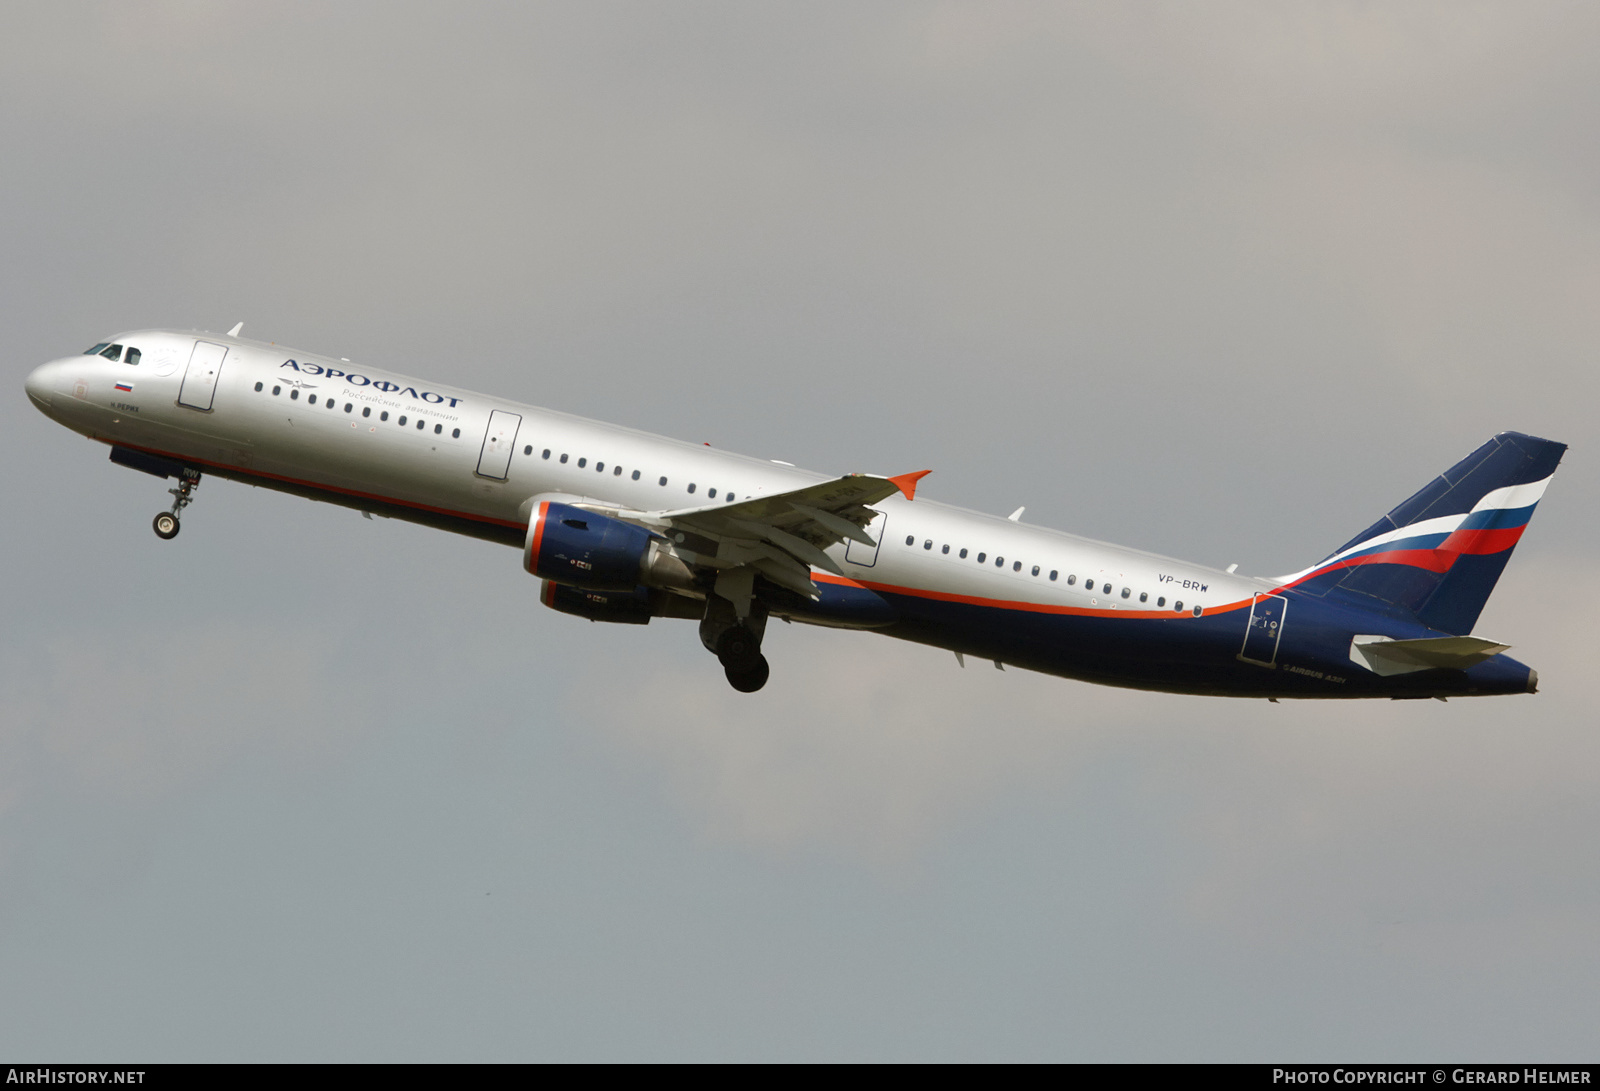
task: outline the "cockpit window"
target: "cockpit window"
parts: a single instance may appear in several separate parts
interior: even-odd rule
[[[103,343],[98,343],[83,353],[85,355],[98,355],[103,349],[107,348],[109,343],[101,342]]]
[[[141,354],[141,350],[131,347],[128,348],[124,362],[130,365],[136,365],[140,362]]]
[[[123,348],[122,344],[112,344],[102,350],[99,354],[100,355],[114,361],[119,360],[122,354]]]

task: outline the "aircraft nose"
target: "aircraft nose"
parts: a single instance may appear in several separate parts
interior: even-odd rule
[[[61,368],[60,361],[54,361],[37,367],[30,373],[25,381],[25,388],[29,397],[41,411],[49,412]]]

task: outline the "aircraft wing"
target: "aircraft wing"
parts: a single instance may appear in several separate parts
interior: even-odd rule
[[[917,482],[931,470],[888,477],[854,473],[790,491],[732,503],[711,503],[698,507],[656,512],[608,510],[617,517],[637,522],[675,539],[682,533],[701,564],[721,570],[723,576],[747,567],[777,584],[814,600],[820,593],[809,577],[813,566],[843,577],[843,570],[823,550],[847,540],[876,544],[864,528],[876,516],[869,506],[898,492],[912,500]],[[598,505],[577,505],[601,510]]]

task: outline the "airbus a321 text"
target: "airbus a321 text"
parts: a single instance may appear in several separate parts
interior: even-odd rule
[[[1536,673],[1504,653],[1508,646],[1470,633],[1566,449],[1564,444],[1513,432],[1501,432],[1319,562],[1289,576],[1249,577],[1029,525],[913,498],[924,471],[893,476],[820,474],[241,338],[237,325],[226,337],[159,329],[130,332],[35,369],[26,380],[27,395],[48,418],[109,447],[112,462],[175,481],[173,506],[153,520],[157,536],[173,538],[204,474],[228,478],[518,547],[547,607],[593,621],[644,624],[657,617],[690,619],[736,690],[758,691],[769,677],[761,646],[769,618],[882,633],[983,660],[1098,683],[1182,693],[1275,698],[1438,697],[1535,692]]]

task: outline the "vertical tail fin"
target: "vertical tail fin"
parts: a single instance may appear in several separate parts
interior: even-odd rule
[[[1470,633],[1566,450],[1567,445],[1515,432],[1503,431],[1318,564],[1283,582],[1322,595],[1334,589],[1368,597],[1408,610],[1427,626],[1453,635]]]

